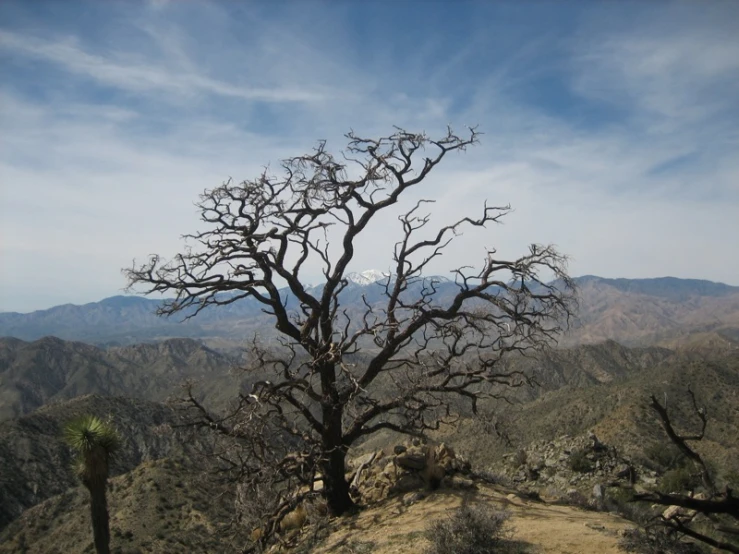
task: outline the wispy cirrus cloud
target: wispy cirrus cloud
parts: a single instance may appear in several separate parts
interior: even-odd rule
[[[739,178],[737,108],[739,41],[731,31],[732,5],[705,11],[684,3],[661,2],[658,11],[641,3],[564,3],[523,8],[513,3],[439,3],[419,12],[413,3],[402,3],[392,19],[376,3],[238,3],[212,2],[97,3],[76,14],[74,1],[62,14],[51,2],[34,11],[21,1],[0,5],[0,58],[6,77],[0,85],[0,154],[2,253],[0,309],[29,310],[54,303],[89,301],[117,292],[122,286],[119,268],[153,251],[168,255],[180,249],[179,235],[197,226],[196,194],[229,178],[252,178],[267,164],[307,150],[323,137],[336,149],[349,127],[364,135],[387,134],[396,125],[434,133],[452,125],[478,124],[485,133],[480,146],[449,160],[429,182],[411,194],[439,200],[428,208],[440,224],[474,211],[485,200],[515,207],[505,225],[466,235],[431,271],[440,271],[481,260],[487,245],[513,256],[532,242],[553,242],[573,257],[573,274],[704,277],[739,284],[739,260],[726,259],[739,233]],[[397,233],[397,214],[387,214],[360,242],[353,269],[386,268]]]
[[[623,26],[604,34],[584,37],[573,60],[576,67],[574,89],[580,94],[621,105],[641,116],[651,116],[671,125],[662,129],[669,130],[677,126],[704,122],[727,111],[736,113],[736,103],[734,99],[739,91],[739,43],[736,39],[736,22],[739,17],[739,7],[726,2],[722,6],[706,4],[701,11],[679,3],[674,10],[662,10],[642,20],[623,22]]]
[[[6,31],[0,31],[0,47],[19,55],[33,58],[56,65],[61,69],[77,76],[93,80],[100,84],[132,92],[147,92],[151,91],[188,96],[199,93],[266,102],[302,102],[325,101],[331,97],[327,93],[288,87],[256,87],[231,83],[209,77],[202,73],[169,67],[163,64],[155,65],[142,60],[128,59],[124,56],[100,56],[85,50],[76,37],[52,40]]]

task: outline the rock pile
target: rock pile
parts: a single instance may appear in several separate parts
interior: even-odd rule
[[[409,443],[397,445],[391,449],[371,452],[350,461],[350,480],[352,493],[358,501],[364,504],[373,503],[395,495],[409,495],[409,499],[422,496],[415,494],[425,490],[433,490],[440,487],[457,488],[474,488],[474,483],[466,477],[471,473],[470,462],[458,455],[449,445],[442,443],[437,445],[427,444],[416,438]]]
[[[602,500],[607,486],[619,483],[641,486],[654,485],[657,481],[657,475],[654,471],[640,466],[619,454],[616,449],[600,442],[593,433],[586,436],[572,437],[565,435],[551,441],[538,441],[531,444],[526,448],[504,456],[503,473],[511,481],[521,487],[530,488],[586,492],[596,500]]]

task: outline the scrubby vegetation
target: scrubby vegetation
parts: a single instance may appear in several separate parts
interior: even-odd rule
[[[618,544],[627,552],[638,554],[704,554],[705,550],[694,544],[681,541],[675,533],[660,527],[650,527],[646,529],[642,528],[628,529]]]
[[[519,546],[511,542],[512,530],[509,524],[510,512],[486,506],[470,507],[465,505],[461,507],[450,516],[431,523],[426,533],[426,537],[431,544],[424,554],[511,554],[522,552]]]
[[[366,508],[353,516],[334,519],[313,511],[314,491],[303,500],[308,517],[289,527],[296,506],[285,505],[276,516],[275,540],[297,552],[336,553],[383,552],[426,547],[422,523],[439,519],[447,528],[453,524],[445,514],[463,500],[470,505],[508,506],[520,540],[529,540],[526,512],[567,514],[609,533],[604,543],[611,549],[626,526],[647,525],[669,509],[675,521],[717,538],[716,525],[731,527],[728,514],[710,519],[683,507],[654,507],[652,502],[635,502],[635,494],[665,495],[666,503],[703,493],[705,486],[693,460],[668,441],[645,400],[658,382],[657,398],[667,400],[677,429],[695,436],[701,429],[685,387],[690,384],[699,403],[708,407],[705,440],[693,442],[716,486],[714,501],[722,502],[725,487],[737,487],[739,422],[734,408],[739,400],[739,356],[734,351],[688,354],[655,347],[633,349],[610,342],[551,352],[535,360],[512,358],[498,368],[536,376],[541,388],[505,388],[512,403],[479,400],[477,421],[468,404],[452,401],[448,406],[462,417],[453,425],[432,431],[429,438],[450,445],[472,464],[469,473],[434,475],[435,464],[409,446],[395,453],[393,438],[382,433],[349,452],[347,471],[354,501]],[[233,379],[223,374],[217,354],[189,340],[106,350],[47,339],[31,344],[5,341],[4,353],[14,376],[33,377],[33,360],[44,359],[43,371],[50,376],[64,375],[75,387],[85,376],[94,382],[94,367],[104,364],[116,385],[134,397],[144,390],[154,398],[163,393],[163,383],[205,374],[217,396],[204,389],[198,399],[218,407],[210,424],[198,431],[185,427],[177,404],[166,406],[131,399],[96,396],[47,406],[0,426],[0,473],[18,476],[14,482],[1,482],[0,552],[93,552],[87,490],[76,484],[59,431],[62,424],[84,413],[110,414],[121,423],[123,447],[113,465],[110,500],[111,552],[229,552],[262,547],[249,539],[253,530],[265,528],[264,509],[248,510],[258,500],[272,512],[281,506],[275,491],[286,493],[283,499],[299,502],[284,489],[262,486],[257,497],[222,480],[226,474],[211,471],[233,468],[232,477],[249,465],[229,466],[230,447],[213,443],[211,429],[227,422],[230,391],[241,390],[247,397],[252,383],[269,375],[249,371]],[[624,545],[647,552],[689,550],[674,532],[650,528],[640,533],[626,532]],[[287,459],[268,466],[275,472],[298,470],[304,462],[299,456]],[[518,551],[524,543],[507,541],[511,528],[505,526],[497,551]],[[370,352],[346,356],[356,368],[366,367],[373,357]],[[355,479],[356,461],[375,451],[376,459]],[[378,381],[378,393],[394,393],[392,380]],[[286,453],[294,452],[293,442],[287,441]],[[552,551],[569,552],[562,544]],[[309,472],[294,474],[312,480]],[[504,459],[506,467],[493,464]]]
[[[581,473],[587,473],[593,470],[593,465],[588,458],[588,454],[586,450],[577,450],[571,454],[569,462],[570,470]]]

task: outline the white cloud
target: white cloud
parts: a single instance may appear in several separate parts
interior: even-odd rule
[[[392,35],[377,36],[371,44],[352,42],[351,31],[342,26],[341,12],[300,9],[276,21],[244,9],[246,37],[234,33],[229,4],[186,4],[200,16],[196,20],[179,18],[180,4],[154,2],[153,8],[116,23],[104,48],[81,31],[52,29],[47,33],[0,29],[0,47],[21,67],[26,60],[42,61],[49,74],[19,74],[0,85],[0,155],[2,256],[0,309],[33,309],[67,301],[95,300],[124,286],[119,269],[154,251],[168,255],[180,249],[179,235],[198,225],[194,203],[199,192],[232,176],[237,180],[255,176],[265,164],[308,150],[318,138],[328,138],[331,150],[342,146],[341,134],[350,128],[369,136],[391,132],[393,124],[434,133],[448,124],[481,124],[483,144],[446,162],[427,184],[410,194],[439,200],[429,208],[439,225],[479,210],[484,200],[515,208],[502,225],[464,235],[432,270],[442,272],[458,265],[479,262],[486,246],[496,246],[505,257],[518,254],[531,242],[553,242],[573,257],[573,274],[704,277],[739,284],[739,259],[726,259],[739,235],[739,162],[735,159],[739,138],[734,128],[739,39],[712,32],[707,23],[667,17],[661,26],[646,18],[639,26],[607,25],[594,16],[583,19],[579,33],[570,40],[547,36],[511,47],[511,56],[481,64],[478,56],[492,45],[488,34],[475,34],[441,60],[431,37],[414,52],[394,52]],[[526,101],[520,92],[544,75],[555,75],[576,100],[603,109],[585,126],[549,107]],[[360,242],[352,269],[387,268],[398,227],[395,213],[384,216]],[[371,55],[377,43],[385,45],[379,60]],[[619,109],[619,116],[604,117],[608,109]]]
[[[639,115],[659,116],[661,124],[671,123],[665,129],[673,132],[677,126],[700,123],[728,109],[736,109],[735,97],[739,92],[739,42],[736,38],[736,22],[739,11],[728,3],[724,3],[724,10],[715,10],[715,5],[704,10],[694,9],[686,12],[679,7],[672,14],[668,9],[640,21],[625,22],[615,30],[591,34],[575,45],[579,50],[574,59],[576,66],[576,90],[583,94],[624,105]]]
[[[163,65],[153,65],[144,60],[125,55],[105,56],[88,53],[74,36],[54,41],[7,31],[0,31],[0,47],[16,53],[56,64],[71,73],[94,80],[103,85],[116,87],[133,92],[156,91],[188,96],[201,92],[215,95],[267,102],[310,102],[331,99],[326,93],[289,87],[255,87],[244,84],[235,84],[211,78],[202,73],[182,71]]]

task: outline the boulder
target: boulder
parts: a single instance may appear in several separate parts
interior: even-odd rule
[[[628,464],[624,463],[617,466],[615,470],[616,477],[622,479],[627,479],[625,478],[631,479],[633,472],[633,468]]]
[[[455,459],[456,457],[455,450],[454,452],[453,448],[445,443],[441,443],[436,449],[435,455],[438,462],[441,463],[442,461]]]
[[[308,514],[304,506],[301,504],[288,514],[280,521],[279,526],[280,530],[284,532],[285,531],[301,528],[305,523],[308,517]]]
[[[399,494],[416,491],[425,487],[424,481],[420,475],[416,473],[407,473],[407,474],[400,476],[397,481],[393,484],[389,490],[390,494]]]
[[[454,489],[459,490],[476,490],[477,486],[473,480],[458,476],[452,476],[444,479],[443,483],[446,488]]]
[[[433,490],[437,489],[441,483],[446,474],[445,468],[437,464],[431,464],[422,470],[421,476],[426,484]]]
[[[425,468],[427,464],[427,458],[426,454],[420,453],[406,452],[396,457],[395,461],[398,466],[405,469],[414,470],[421,470]]]
[[[382,500],[392,495],[417,493],[421,489],[433,490],[444,484],[454,475],[471,473],[471,466],[468,460],[458,456],[452,447],[444,443],[433,446],[415,439],[410,442],[396,445],[391,449],[363,455],[348,464],[354,470],[350,476],[352,494],[363,502],[370,503]],[[464,480],[464,484],[453,486],[463,488],[469,485]]]

